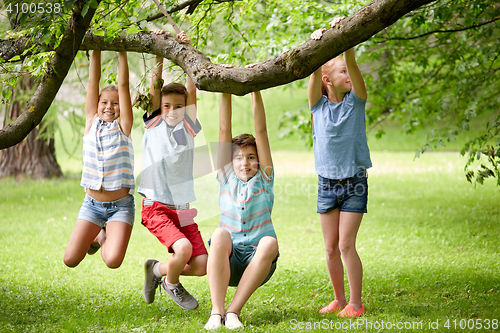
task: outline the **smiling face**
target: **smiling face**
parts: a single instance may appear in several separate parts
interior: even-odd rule
[[[236,148],[233,152],[233,158],[232,163],[233,169],[237,177],[243,181],[247,181],[253,177],[257,173],[259,164],[256,148],[254,145],[250,145],[240,148]]]
[[[162,95],[161,104],[161,112],[162,118],[166,121],[169,126],[174,126],[181,122],[184,118],[186,107],[185,109],[186,99],[184,95],[171,93],[170,94]]]
[[[347,93],[352,89],[352,85],[351,80],[347,71],[347,67],[345,61],[340,57],[336,57],[325,64],[322,69],[323,79],[324,83],[331,86],[332,88],[340,93]]]
[[[105,90],[101,92],[101,94],[98,103],[98,108],[97,110],[99,118],[107,122],[112,122],[119,117],[120,113],[119,101],[118,96],[118,91],[112,90]]]

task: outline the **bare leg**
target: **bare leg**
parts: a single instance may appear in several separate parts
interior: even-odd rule
[[[211,239],[210,252],[208,257],[207,274],[211,295],[212,307],[211,313],[224,316],[225,312],[225,308],[224,303],[230,277],[230,270],[229,259],[232,249],[232,242],[231,237],[228,231],[224,229],[218,228],[214,232]]]
[[[175,242],[172,246],[174,252],[171,256],[166,263],[161,263],[159,268],[160,272],[163,276],[167,276],[167,282],[173,284],[179,284],[179,277],[182,273],[191,257],[192,251],[192,246],[187,238],[181,238]]]
[[[362,283],[362,274],[363,276],[362,264],[356,249],[356,238],[363,217],[363,213],[340,212],[339,233],[339,248],[345,265],[349,283],[350,291],[350,299],[349,304],[353,306],[355,311],[359,310],[362,305],[361,301]]]
[[[120,267],[124,259],[132,231],[132,227],[128,224],[123,222],[115,221],[109,221],[106,226],[106,237],[103,243],[101,243],[101,256],[103,260],[109,268],[116,268]]]
[[[326,254],[326,261],[329,274],[334,291],[335,299],[340,307],[343,307],[347,304],[345,295],[344,282],[344,268],[342,262],[339,246],[339,226],[340,214],[339,209],[335,209],[335,210],[325,213],[320,214],[320,220],[324,239]]]
[[[245,270],[237,288],[233,299],[227,310],[229,312],[234,312],[239,315],[244,305],[265,279],[268,274],[272,264],[278,253],[278,243],[275,237],[266,236],[260,240],[255,254],[250,263]]]
[[[181,275],[188,276],[202,276],[206,275],[207,269],[207,264],[208,256],[207,254],[203,254],[191,258],[190,260],[185,266],[181,274]]]
[[[91,245],[100,247],[104,242],[106,237],[106,233],[104,229],[101,229],[101,230],[97,236],[96,236],[94,240],[91,244]]]
[[[75,267],[83,260],[86,255],[90,245],[94,240],[99,233],[101,228],[97,225],[85,220],[77,220],[71,236],[65,251],[64,258],[64,263],[69,267]]]

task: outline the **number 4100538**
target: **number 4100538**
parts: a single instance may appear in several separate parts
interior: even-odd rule
[[[16,14],[20,13],[27,14],[37,14],[35,13],[44,14],[49,14],[53,13],[58,14],[62,12],[62,5],[59,3],[52,3],[48,2],[44,3],[36,3],[20,2],[14,3],[16,4],[9,3],[5,11],[11,14]]]

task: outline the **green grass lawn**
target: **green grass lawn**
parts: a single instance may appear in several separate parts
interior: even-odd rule
[[[273,278],[253,295],[241,313],[247,332],[283,332],[336,330],[346,332],[412,331],[416,332],[477,331],[479,322],[493,332],[499,330],[500,284],[499,252],[500,190],[490,181],[475,188],[465,180],[463,169],[465,160],[453,152],[427,153],[414,161],[414,152],[426,141],[425,129],[410,135],[403,135],[399,124],[387,123],[381,126],[387,134],[380,140],[374,136],[380,127],[367,131],[374,166],[369,173],[369,213],[365,215],[358,237],[358,250],[364,265],[363,300],[367,312],[362,321],[348,321],[318,314],[318,310],[332,301],[333,293],[327,273],[319,216],[316,212],[316,178],[312,153],[296,138],[278,139],[277,123],[281,113],[300,107],[305,101],[306,91],[276,88],[263,92],[276,171],[273,219],[280,246],[278,268]],[[77,268],[69,269],[62,262],[63,254],[84,196],[79,180],[81,169],[81,135],[61,120],[65,145],[75,156],[68,157],[59,134],[56,138],[56,150],[65,178],[57,180],[40,181],[0,179],[0,332],[197,332],[202,330],[210,312],[210,294],[206,277],[181,279],[184,285],[199,301],[201,307],[191,312],[180,309],[162,292],[150,306],[142,300],[143,264],[149,257],[165,261],[168,256],[166,250],[140,223],[141,197],[136,194],[136,222],[124,264],[117,270],[108,269],[98,255],[88,256]],[[198,223],[206,241],[218,224],[217,184],[214,173],[196,179]],[[203,130],[197,139],[198,146],[217,141],[219,94],[199,93],[198,111]],[[250,97],[234,97],[234,135],[253,130]],[[142,128],[138,110],[133,135],[136,158],[136,175],[140,174]],[[457,152],[474,132],[470,132],[443,149]],[[235,289],[229,289],[229,301]]]
[[[408,332],[478,331],[478,323],[489,324],[491,332],[499,331],[500,285],[499,251],[500,191],[491,181],[475,188],[466,181],[463,172],[464,161],[456,153],[431,153],[413,161],[413,152],[372,152],[374,165],[369,174],[369,206],[358,236],[358,250],[364,266],[363,297],[366,313],[362,321],[348,321],[318,314],[318,309],[330,303],[333,294],[327,273],[319,216],[315,213],[316,187],[312,151],[279,151],[274,154],[276,169],[274,223],[280,246],[278,268],[271,280],[254,294],[241,313],[247,332],[295,332],[301,329],[320,332],[332,328],[345,332],[403,331]],[[125,261],[118,270],[107,269],[98,254],[86,257],[76,269],[64,267],[62,257],[84,195],[78,176],[70,176],[60,180],[36,181],[0,180],[0,332],[201,332],[210,312],[210,295],[206,277],[184,277],[183,285],[199,300],[200,308],[191,312],[179,309],[165,293],[159,294],[153,304],[147,304],[142,300],[143,264],[147,258],[167,259],[167,251],[140,223],[140,197],[136,195],[137,212],[134,229]],[[197,179],[197,207],[200,212],[197,220],[205,241],[218,225],[216,183],[213,174]],[[230,289],[228,300],[235,290]]]

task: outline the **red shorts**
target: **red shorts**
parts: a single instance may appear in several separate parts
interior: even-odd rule
[[[197,209],[177,210],[171,209],[160,203],[155,201],[152,205],[142,205],[141,222],[153,235],[157,237],[160,242],[167,247],[169,253],[174,253],[172,246],[178,239],[186,238],[192,243],[192,257],[208,253],[205,246],[197,225],[193,220],[197,213]]]

